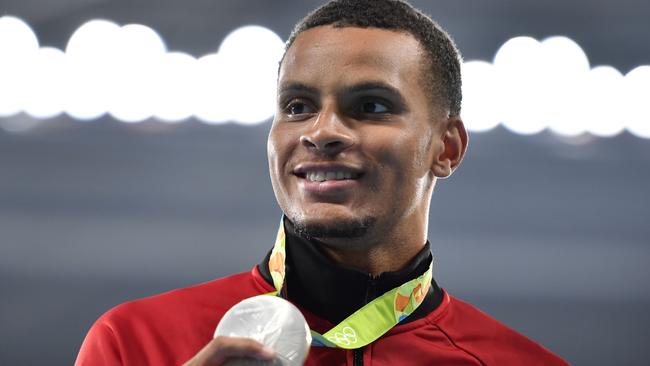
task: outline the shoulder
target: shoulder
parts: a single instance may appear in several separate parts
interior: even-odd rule
[[[262,293],[267,290],[252,271],[237,274],[195,285],[188,287],[176,289],[160,294],[126,302],[115,307],[106,312],[98,321],[105,323],[113,328],[126,326],[128,323],[132,326],[142,322],[169,322],[194,319],[207,312],[215,314],[223,313],[242,299]]]
[[[257,295],[272,290],[259,275],[255,268],[251,271],[232,275],[188,287],[176,289],[163,293],[127,302],[117,306],[106,313],[104,317],[111,320],[119,321],[125,318],[129,318],[135,315],[145,317],[155,316],[160,311],[168,314],[172,312],[176,314],[186,312],[190,312],[198,308],[208,307],[216,311],[221,310],[225,311],[244,298]]]
[[[517,332],[470,304],[446,293],[440,311],[435,311],[428,319],[457,347],[472,355],[487,365],[538,365],[553,366],[568,365],[565,361],[538,343]]]
[[[215,328],[224,313],[235,304],[243,299],[272,291],[272,287],[263,280],[256,268],[250,271],[140,299],[127,302],[114,307],[101,316],[90,329],[83,343],[76,364],[110,364],[114,362],[100,362],[95,357],[119,357],[123,364],[164,364],[182,362],[183,358],[190,357],[211,339]]]

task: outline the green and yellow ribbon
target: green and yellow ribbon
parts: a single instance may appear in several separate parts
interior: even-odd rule
[[[373,342],[415,311],[423,301],[431,284],[433,260],[426,272],[420,276],[405,283],[383,294],[356,311],[331,329],[322,335],[312,330],[312,346],[321,346],[348,349],[357,349],[365,346]],[[268,266],[273,280],[273,284],[276,290],[268,295],[280,295],[285,280],[286,238],[284,230],[284,223],[282,220],[269,261]]]

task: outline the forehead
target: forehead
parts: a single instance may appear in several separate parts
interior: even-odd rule
[[[280,85],[287,82],[299,82],[324,88],[352,84],[369,80],[385,82],[398,89],[406,88],[421,89],[414,84],[419,84],[421,69],[421,49],[418,41],[411,35],[405,32],[371,28],[321,26],[304,31],[298,35],[286,54],[281,66],[279,77]]]

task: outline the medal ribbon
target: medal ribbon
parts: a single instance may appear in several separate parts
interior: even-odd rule
[[[420,276],[384,293],[349,316],[340,323],[322,335],[312,330],[312,346],[321,346],[348,349],[356,349],[366,346],[380,337],[401,321],[414,312],[423,301],[430,287],[432,276],[433,260],[427,271]],[[284,222],[281,221],[274,247],[271,254],[268,266],[272,277],[274,286],[276,290],[268,295],[280,295],[285,280],[286,236],[284,230]]]

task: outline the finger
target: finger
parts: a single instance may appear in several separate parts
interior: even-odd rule
[[[275,358],[275,351],[252,339],[235,337],[227,337],[219,336],[210,343],[212,343],[216,353],[223,355],[227,358],[234,357],[253,357],[265,360],[269,360]]]
[[[272,360],[275,356],[275,352],[257,341],[248,338],[228,337],[219,336],[215,338],[202,350],[196,355],[211,365],[219,365],[229,358],[246,357],[250,357],[265,360]]]

